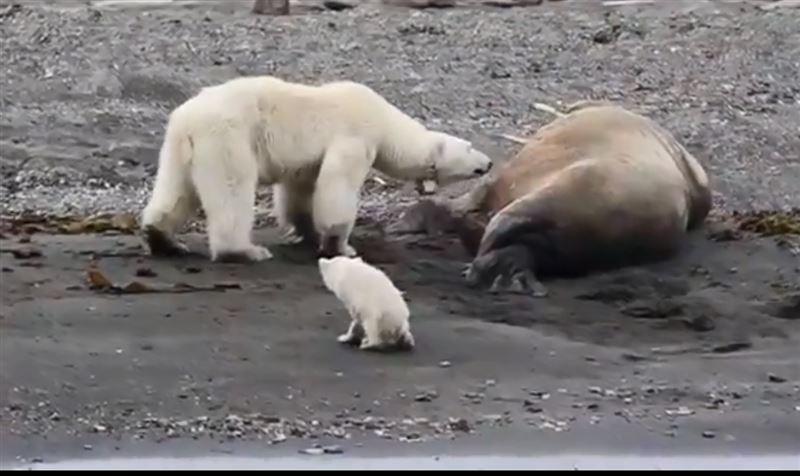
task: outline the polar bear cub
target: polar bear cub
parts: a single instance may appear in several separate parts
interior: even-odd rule
[[[272,256],[266,248],[253,244],[251,237],[257,184],[275,185],[281,222],[298,230],[328,256],[357,254],[348,243],[356,218],[360,191],[371,167],[401,180],[447,183],[483,175],[491,169],[492,161],[467,141],[442,132],[430,130],[365,85],[344,80],[315,86],[289,82],[270,76],[241,77],[203,90],[175,109],[170,115],[159,157],[159,164],[152,195],[141,216],[144,238],[153,256],[183,254],[189,250],[173,236],[202,206],[206,216],[209,245],[212,261],[259,261]]]
[[[338,256],[331,258],[318,258],[319,268],[324,284],[345,306],[351,317],[352,321],[346,333],[338,337],[339,342],[354,345],[360,345],[360,350],[412,350],[415,344],[413,336],[410,331],[408,307],[400,291],[383,271],[365,262],[359,257]]]

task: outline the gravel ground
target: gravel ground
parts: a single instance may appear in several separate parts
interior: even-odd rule
[[[0,319],[0,467],[17,457],[37,461],[89,455],[250,451],[256,454],[348,452],[461,451],[470,454],[577,452],[796,453],[800,432],[798,348],[800,342],[798,245],[792,237],[760,237],[711,226],[690,236],[685,252],[669,262],[549,283],[550,297],[494,296],[467,290],[459,274],[467,257],[452,236],[388,236],[372,218],[390,219],[417,197],[403,185],[370,182],[354,244],[368,260],[382,266],[409,298],[418,350],[409,355],[372,355],[344,349],[334,340],[347,324],[345,312],[319,281],[313,258],[291,247],[270,245],[276,259],[253,266],[213,264],[204,257],[158,261],[145,256],[135,237],[101,233],[71,236],[0,222],[2,279]],[[363,81],[426,123],[470,138],[500,160],[514,147],[493,134],[522,132],[550,120],[532,109],[532,102],[558,104],[585,98],[611,98],[652,116],[677,134],[708,168],[719,209],[787,208],[800,206],[800,9],[764,11],[749,3],[661,2],[658,7],[601,8],[596,2],[563,2],[522,9],[457,9],[425,12],[364,6],[352,10],[275,18],[250,16],[246,5],[147,9],[92,10],[79,2],[60,10],[43,4],[0,10],[3,55],[0,130],[3,212],[32,211],[53,213],[138,212],[147,197],[167,112],[198,88],[241,74],[269,73],[306,81],[347,78]],[[91,289],[85,279],[90,260],[119,287],[137,281],[127,292]],[[268,245],[276,240],[272,229],[260,229],[255,239]],[[204,235],[189,234],[189,245],[204,252]]]
[[[592,97],[614,99],[657,119],[680,137],[710,170],[717,205],[726,208],[787,208],[800,203],[800,9],[785,8],[764,12],[753,3],[667,2],[655,7],[603,8],[595,1],[546,3],[536,7],[509,9],[456,9],[419,11],[366,5],[347,11],[268,17],[249,15],[248,3],[206,4],[206,8],[98,9],[75,4],[70,8],[26,5],[5,10],[0,22],[3,52],[0,133],[3,211],[32,210],[50,212],[138,211],[147,197],[167,112],[201,87],[243,74],[275,74],[293,80],[315,82],[343,78],[364,82],[425,123],[470,138],[500,160],[510,145],[495,138],[495,132],[518,133],[550,119],[531,109],[534,101],[556,104]],[[414,201],[413,195],[395,186],[375,187],[366,194],[364,215],[390,213],[383,204]]]

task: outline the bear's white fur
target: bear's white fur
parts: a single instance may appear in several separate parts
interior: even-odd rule
[[[271,257],[267,249],[251,242],[256,187],[259,183],[275,185],[279,220],[283,226],[295,227],[305,219],[321,246],[331,245],[334,254],[355,255],[348,242],[356,217],[360,189],[371,167],[401,180],[451,182],[485,174],[491,167],[491,160],[467,141],[444,133],[430,130],[394,106],[366,85],[347,81],[333,82],[317,86],[294,83],[268,76],[239,78],[204,89],[171,112],[159,158],[159,167],[151,199],[143,212],[142,225],[152,254],[179,254],[188,251],[173,236],[201,205],[205,211],[211,256],[214,261],[259,261]]]
[[[354,345],[360,344],[361,350],[411,350],[414,346],[414,338],[410,331],[408,307],[400,291],[383,271],[365,262],[359,257],[338,256],[333,258],[322,258],[318,260],[319,268],[324,284],[345,306],[352,319],[348,332],[338,337],[339,342]]]

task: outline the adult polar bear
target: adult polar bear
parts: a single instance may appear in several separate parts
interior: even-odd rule
[[[429,130],[365,85],[343,80],[316,86],[289,82],[269,75],[237,78],[219,85],[205,88],[171,112],[159,158],[159,166],[151,199],[142,214],[142,229],[152,255],[176,255],[189,250],[173,236],[201,205],[205,212],[211,258],[215,261],[259,261],[272,257],[269,251],[251,241],[257,183],[275,185],[279,222],[296,230],[303,237],[317,242],[323,255],[356,255],[348,241],[356,218],[360,189],[371,167],[401,180],[451,182],[483,175],[491,169],[492,161],[467,141],[445,133]]]

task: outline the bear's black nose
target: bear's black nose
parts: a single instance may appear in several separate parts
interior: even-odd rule
[[[477,175],[482,175],[490,171],[492,167],[493,164],[491,162],[484,168],[476,168],[473,172]]]

